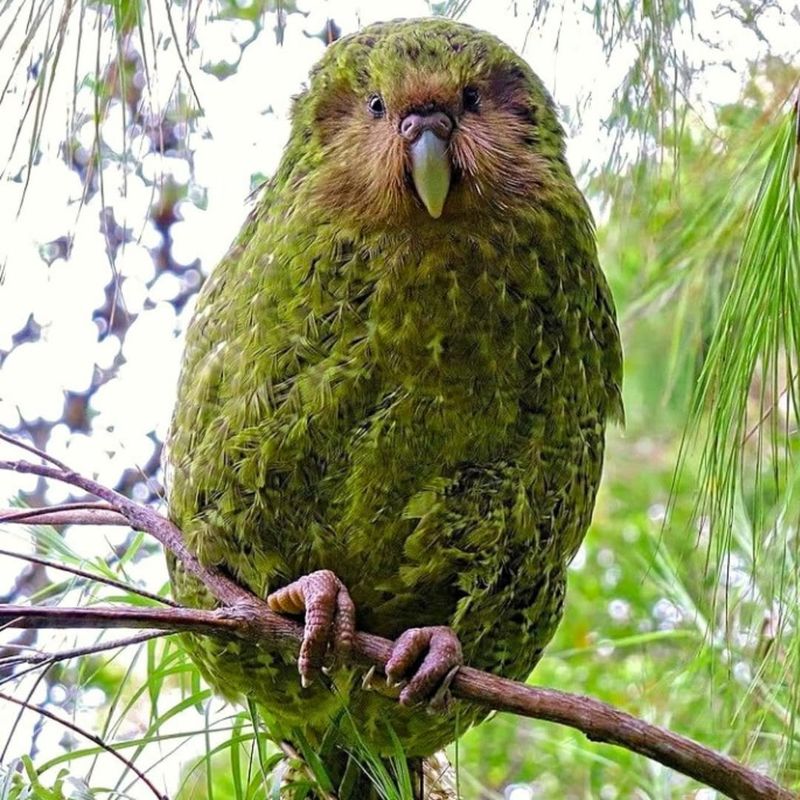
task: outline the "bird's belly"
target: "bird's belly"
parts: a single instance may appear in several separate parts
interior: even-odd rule
[[[505,403],[490,402],[489,392],[466,385],[461,392],[390,391],[395,401],[360,423],[335,445],[340,458],[335,475],[330,475],[330,495],[326,510],[327,526],[336,542],[336,548],[318,546],[308,551],[311,559],[297,568],[299,572],[326,567],[335,570],[350,588],[366,630],[392,637],[411,625],[449,624],[464,593],[458,586],[459,560],[469,558],[477,545],[467,535],[482,494],[480,475],[498,464],[515,464],[530,443],[519,403],[505,394]],[[486,504],[492,503],[497,481],[487,479]],[[467,504],[458,499],[466,480],[472,493]],[[493,532],[498,547],[504,538],[504,530]]]

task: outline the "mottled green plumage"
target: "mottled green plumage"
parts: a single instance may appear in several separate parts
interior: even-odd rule
[[[356,601],[359,628],[393,638],[409,626],[450,624],[459,634],[467,664],[515,678],[525,678],[550,639],[561,615],[566,569],[588,528],[600,475],[606,419],[621,416],[621,352],[612,301],[598,264],[591,216],[564,159],[563,135],[547,92],[522,59],[493,37],[453,21],[430,19],[374,25],[331,46],[313,73],[309,88],[296,100],[292,131],[283,160],[231,250],[204,286],[190,330],[169,448],[171,515],[204,563],[221,566],[261,596],[314,569],[336,571]],[[316,742],[344,701],[365,738],[385,748],[387,720],[411,754],[429,754],[453,738],[458,709],[462,727],[477,716],[464,706],[437,719],[361,689],[360,680],[343,671],[335,675],[339,693],[320,683],[303,691],[292,660],[243,644],[195,638],[191,650],[211,682],[225,694],[242,693],[256,699],[288,730],[296,726]],[[396,133],[399,114],[425,104],[445,109],[457,122],[450,149],[455,177],[441,217],[433,220],[416,196]],[[209,605],[203,588],[173,566],[174,592],[186,603]],[[481,108],[467,112],[461,95],[466,84],[480,89]],[[387,113],[375,120],[365,106],[373,93],[381,94]]]

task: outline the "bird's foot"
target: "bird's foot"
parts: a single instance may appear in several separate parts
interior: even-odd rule
[[[352,647],[355,630],[355,606],[345,586],[331,570],[320,570],[311,573],[270,594],[266,599],[270,609],[278,613],[293,614],[305,613],[305,629],[298,659],[298,669],[303,687],[308,687],[323,668],[325,658],[330,651],[344,656]]]
[[[392,652],[385,668],[387,683],[403,686],[399,699],[401,704],[410,706],[426,701],[433,711],[445,710],[450,699],[449,686],[463,662],[461,645],[454,631],[446,625],[408,629],[394,642]]]

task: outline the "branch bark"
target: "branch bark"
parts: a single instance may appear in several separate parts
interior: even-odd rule
[[[222,605],[213,611],[184,608],[84,608],[0,606],[0,625],[17,628],[134,628],[238,637],[273,647],[291,646],[296,653],[303,636],[302,625],[272,612],[264,601],[248,592],[218,570],[203,566],[184,544],[180,531],[164,516],[52,461],[46,465],[19,461],[0,461],[0,469],[32,474],[65,482],[99,498],[105,505],[92,508],[63,507],[26,515],[18,509],[0,510],[0,522],[67,524],[87,522],[90,514],[92,524],[125,524],[152,535],[181,561],[185,569],[201,579]],[[529,686],[465,666],[461,668],[450,686],[454,696],[489,708],[568,726],[584,733],[591,740],[623,747],[676,770],[736,800],[797,800],[800,795],[780,786],[774,780],[692,740],[642,720],[595,699],[550,689]],[[382,671],[390,652],[391,641],[366,633],[357,633],[350,662]]]

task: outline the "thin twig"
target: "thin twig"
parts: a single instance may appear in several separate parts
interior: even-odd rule
[[[119,639],[57,652],[47,652],[38,650],[28,655],[11,656],[0,659],[0,666],[6,667],[18,664],[28,664],[39,667],[45,664],[49,665],[63,661],[142,643],[169,635],[171,631],[157,630],[150,630],[136,635]]]
[[[68,469],[63,469],[21,461],[0,460],[0,470],[31,474],[60,481],[81,489],[107,502],[126,518],[129,525],[138,531],[146,532],[155,537],[164,547],[175,555],[189,573],[201,579],[214,596],[226,605],[241,603],[249,594],[219,570],[203,566],[192,552],[187,548],[180,531],[175,525],[152,509],[138,504],[118,492]]]
[[[162,596],[109,577],[99,575],[83,569],[71,566],[32,554],[25,554],[0,548],[0,556],[5,556],[22,560],[72,574],[90,581],[110,586],[132,594],[167,605],[174,606],[179,605],[170,598]],[[0,518],[0,522],[7,521]]]
[[[127,526],[127,520],[112,508],[107,502],[75,502],[35,508],[0,508],[0,522],[26,522],[37,525],[99,524],[107,524]]]
[[[170,800],[167,796],[159,791],[149,778],[128,759],[123,756],[99,737],[81,728],[70,721],[40,706],[29,703],[0,691],[0,698],[6,701],[33,711],[49,719],[90,740],[105,751],[119,760],[128,768],[134,772],[148,787],[159,800]]]
[[[32,509],[4,508],[0,509],[0,523],[7,522],[24,522],[37,525],[63,526],[68,525],[90,525],[129,526],[126,518],[116,511],[106,509],[107,504],[98,504],[94,507],[87,507],[79,509],[70,509],[59,506]]]
[[[68,471],[67,465],[54,457],[41,450],[33,445],[0,431],[0,440],[5,442],[12,446],[22,449],[63,470]]]

